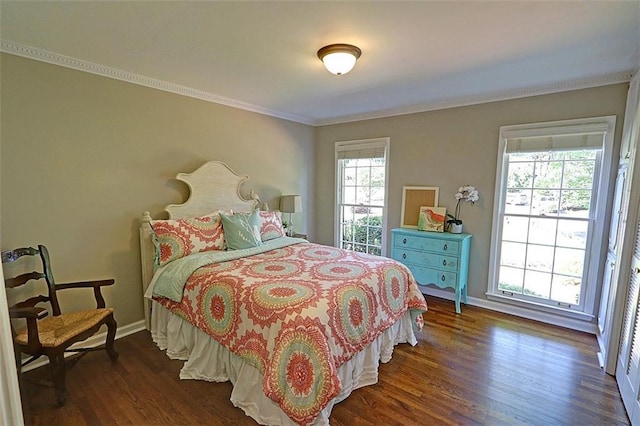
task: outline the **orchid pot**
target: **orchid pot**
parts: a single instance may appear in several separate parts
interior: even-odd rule
[[[461,203],[469,203],[473,205],[479,198],[478,191],[472,186],[467,186],[459,187],[458,193],[455,194],[456,202],[455,215],[447,214],[448,218],[447,223],[449,232],[457,234],[462,233],[463,224],[460,218],[461,212]]]
[[[462,233],[463,226],[462,223],[456,224],[458,223],[450,223],[449,228],[449,232],[454,234],[458,234]]]

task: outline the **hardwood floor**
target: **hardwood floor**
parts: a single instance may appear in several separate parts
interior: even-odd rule
[[[380,366],[379,383],[353,392],[349,398],[333,407],[331,425],[629,425],[615,380],[598,367],[594,336],[465,305],[461,315],[455,315],[453,302],[427,297],[430,311],[425,314],[425,330],[418,336],[419,342],[415,348],[405,344],[397,346],[391,362]],[[104,424],[171,425],[249,425],[255,423],[229,402],[231,387],[230,383],[211,383],[178,379],[182,362],[170,360],[152,342],[146,330],[116,341],[120,357],[115,364],[102,352],[89,353],[67,372],[69,396],[64,407],[56,408],[53,390],[23,383],[25,423],[29,425],[99,425]],[[25,377],[46,377],[46,371],[42,368],[26,373]]]

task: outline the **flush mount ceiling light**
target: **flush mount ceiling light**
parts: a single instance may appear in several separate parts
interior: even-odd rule
[[[318,57],[324,64],[328,71],[336,75],[342,75],[348,73],[354,66],[357,60],[361,55],[361,50],[355,46],[347,44],[333,44],[321,48],[317,53]]]

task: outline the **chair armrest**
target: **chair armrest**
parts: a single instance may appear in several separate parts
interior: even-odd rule
[[[49,311],[41,307],[13,307],[9,309],[10,318],[22,318],[26,319],[27,325],[27,342],[26,347],[21,346],[25,352],[33,355],[39,352],[42,348],[39,338],[38,327],[37,321],[47,316]]]
[[[78,282],[56,284],[56,290],[62,290],[74,288],[93,288],[96,301],[97,305],[97,308],[104,308],[106,305],[105,301],[101,293],[101,287],[113,285],[116,281],[113,279],[106,279],[104,280],[98,280]]]
[[[15,307],[9,309],[9,313],[11,318],[27,318],[40,319],[44,318],[48,316],[48,312],[45,308],[39,307]]]
[[[96,280],[79,282],[65,283],[56,284],[56,290],[62,290],[70,288],[93,288],[113,285],[115,281],[114,279],[106,279],[104,280]]]

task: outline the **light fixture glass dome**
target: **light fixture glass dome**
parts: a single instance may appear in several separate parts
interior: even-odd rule
[[[321,48],[318,52],[318,56],[323,62],[328,71],[336,75],[342,75],[347,73],[352,70],[357,60],[361,54],[361,50],[356,46],[345,44],[333,44]]]

